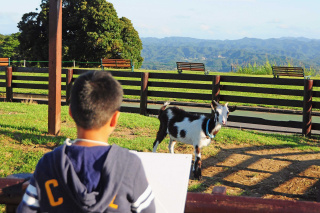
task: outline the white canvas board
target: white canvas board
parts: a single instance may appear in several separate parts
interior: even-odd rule
[[[159,153],[133,152],[138,155],[142,161],[146,174],[148,181],[151,186],[155,196],[156,213],[183,213],[184,211],[187,193],[189,179],[191,167],[192,155],[190,154],[179,154]]]

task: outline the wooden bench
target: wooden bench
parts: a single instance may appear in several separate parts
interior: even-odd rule
[[[234,212],[241,213],[313,213],[319,212],[320,207],[320,203],[305,201],[286,200],[266,199],[253,197],[237,196],[230,196],[226,195],[226,187],[220,186],[215,186],[212,191],[212,194],[204,193],[198,193],[188,192],[185,207],[185,213],[209,212],[226,213]],[[18,178],[0,178],[0,204],[5,204],[7,213],[14,212],[21,201],[24,193],[29,183],[27,180],[30,178],[30,174],[26,174],[26,178],[21,178],[21,176],[14,176]]]
[[[213,189],[212,194],[204,193],[192,193],[188,192],[186,202],[185,209],[185,213],[209,213],[213,212],[220,213],[228,213],[232,212],[241,213],[314,213],[319,212],[320,207],[320,203],[307,201],[286,200],[270,199],[265,199],[256,197],[236,196],[230,196],[226,195],[226,189],[222,189],[226,187],[215,186]]]
[[[0,58],[0,66],[10,66],[10,58]]]
[[[299,77],[310,78],[310,76],[305,76],[304,71],[305,70],[301,67],[290,67],[276,66],[272,66],[272,70],[274,77],[275,78],[279,78],[279,76]]]
[[[104,67],[113,68],[121,68],[119,69],[127,68],[131,69],[132,73],[134,71],[134,67],[133,63],[131,59],[101,59],[101,68],[104,69]]]
[[[208,74],[209,73],[205,70],[205,66],[204,63],[198,63],[182,62],[176,62],[177,66],[178,73],[182,73],[183,70],[198,71],[203,71],[206,73],[204,74]]]
[[[28,180],[31,178],[32,174],[28,173],[20,173],[22,174],[17,174],[11,175],[5,178],[0,178],[0,204],[5,204],[6,206],[6,211],[4,212],[11,213],[15,213],[18,206],[21,201],[23,196],[26,189],[29,184]]]
[[[226,195],[226,187],[222,186],[213,186],[212,194],[204,193],[198,193],[188,192],[185,207],[185,213],[209,212],[226,213],[232,212],[243,213],[310,213],[314,213],[319,212],[320,207],[320,203],[307,201],[286,200],[266,199],[254,197],[238,196],[230,196]],[[0,178],[0,204],[5,204],[7,213],[15,212],[15,210],[21,201],[24,193],[29,183],[27,180],[29,179],[31,174],[15,174],[17,175],[12,175],[6,178]]]

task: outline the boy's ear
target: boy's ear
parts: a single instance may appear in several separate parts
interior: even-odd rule
[[[69,106],[69,114],[71,118],[73,118],[72,115],[70,105]]]
[[[111,127],[115,127],[118,121],[118,119],[120,115],[120,111],[116,111],[113,115],[111,119],[110,124]]]

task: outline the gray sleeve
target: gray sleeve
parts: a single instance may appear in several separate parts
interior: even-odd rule
[[[16,211],[18,213],[33,213],[40,212],[40,208],[38,199],[38,195],[36,186],[35,181],[33,176],[30,180],[30,183],[27,188],[22,200],[19,205]]]

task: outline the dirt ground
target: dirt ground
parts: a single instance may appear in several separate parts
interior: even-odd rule
[[[215,155],[210,156],[202,155],[202,180],[195,180],[191,172],[189,186],[195,185],[199,186],[194,190],[190,190],[196,192],[211,193],[214,186],[225,186],[227,189],[227,194],[231,195],[257,197],[277,199],[316,201],[320,199],[320,152],[303,151],[295,149],[270,146],[220,145],[218,146],[210,146],[210,149],[214,149]],[[175,147],[175,153],[193,153],[193,147],[183,145]],[[40,149],[45,152],[50,151],[57,145],[48,143],[46,146],[38,146],[32,147],[32,149]]]
[[[304,151],[288,148],[283,148],[268,146],[251,146],[229,145],[225,145],[217,147],[217,155],[211,157],[203,156],[202,167],[202,172],[203,178],[199,181],[194,179],[192,174],[188,185],[200,185],[195,191],[210,193],[214,186],[226,186],[228,195],[236,195],[267,198],[291,200],[298,200],[317,201],[320,197],[320,152],[312,152]]]

